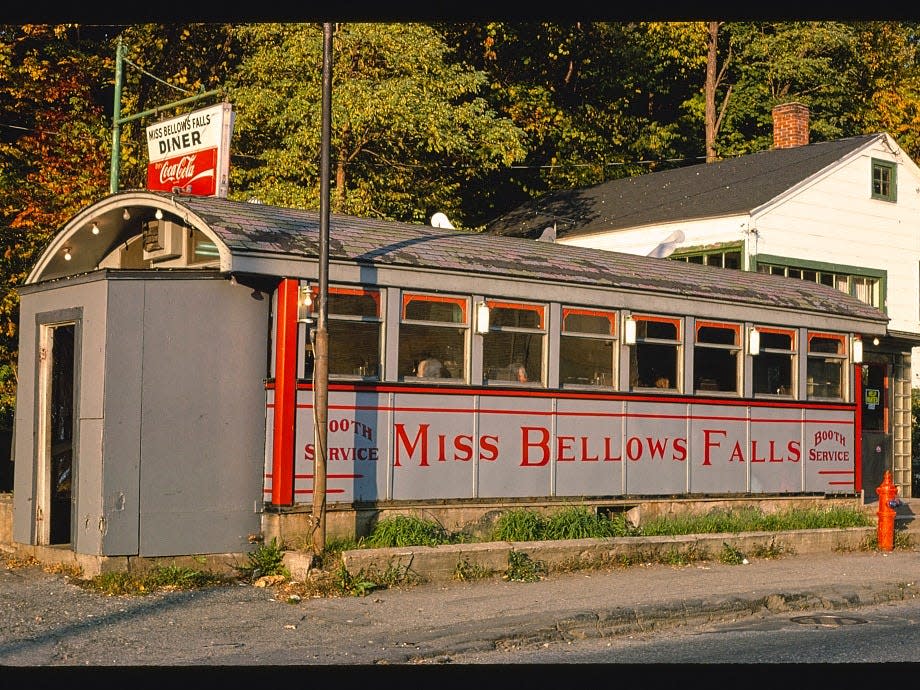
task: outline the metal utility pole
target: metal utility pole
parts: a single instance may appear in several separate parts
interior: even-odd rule
[[[328,394],[328,342],[327,319],[328,275],[330,157],[332,61],[332,23],[323,23],[322,121],[320,175],[320,218],[319,281],[319,298],[317,328],[315,346],[314,390],[315,422],[315,447],[317,451],[314,455],[313,508],[312,518],[314,522],[313,543],[314,553],[320,553],[324,550],[326,541],[326,485]]]
[[[113,116],[113,133],[110,174],[110,193],[114,194],[118,191],[119,181],[120,149],[121,115],[121,94],[123,74],[123,58],[125,54],[125,47],[120,33],[117,40],[116,57],[115,82]]]

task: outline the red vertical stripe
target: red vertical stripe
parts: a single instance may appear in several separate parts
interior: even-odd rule
[[[297,305],[299,281],[295,279],[283,279],[277,289],[275,353],[275,393],[272,470],[272,504],[279,506],[293,506],[294,449],[297,360]]]
[[[863,392],[862,381],[862,364],[854,364],[854,394],[856,406],[855,413],[854,447],[855,471],[855,482],[854,487],[857,493],[861,491],[862,487],[862,399]]]

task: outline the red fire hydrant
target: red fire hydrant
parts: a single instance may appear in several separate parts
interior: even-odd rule
[[[879,503],[877,515],[878,519],[877,534],[878,548],[883,551],[893,551],[894,537],[895,506],[899,504],[897,497],[898,490],[892,481],[890,471],[885,470],[882,483],[877,489]]]

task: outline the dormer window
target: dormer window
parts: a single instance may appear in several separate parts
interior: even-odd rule
[[[872,198],[893,202],[896,202],[896,164],[892,162],[874,159],[872,161],[872,181],[871,179]]]

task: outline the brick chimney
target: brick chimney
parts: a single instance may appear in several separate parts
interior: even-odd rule
[[[796,102],[791,102],[775,106],[772,111],[774,131],[774,149],[789,148],[808,145],[809,141],[809,110],[807,106]]]

